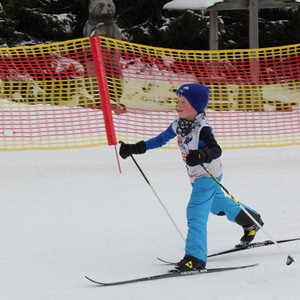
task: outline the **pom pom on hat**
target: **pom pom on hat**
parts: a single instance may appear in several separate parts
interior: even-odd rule
[[[185,84],[180,87],[177,91],[176,94],[180,94],[184,96],[198,113],[202,113],[205,109],[208,104],[209,96],[209,89],[205,86],[201,84],[192,83],[190,84]]]

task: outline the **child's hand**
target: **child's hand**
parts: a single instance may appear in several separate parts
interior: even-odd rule
[[[190,166],[194,166],[205,163],[210,163],[212,160],[212,152],[210,149],[206,148],[207,149],[189,150],[189,153],[186,158],[186,164]]]
[[[135,144],[127,144],[123,142],[119,142],[121,143],[121,146],[119,150],[119,153],[122,158],[125,159],[133,154],[142,154],[146,152],[146,145],[144,141],[141,141]]]

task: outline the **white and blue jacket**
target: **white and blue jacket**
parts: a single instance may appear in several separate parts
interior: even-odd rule
[[[157,136],[146,141],[145,142],[147,150],[153,149],[164,146],[168,141],[177,136],[177,140],[179,148],[181,152],[184,163],[190,149],[191,150],[209,148],[213,154],[213,159],[211,163],[205,163],[204,166],[213,174],[217,177],[222,175],[223,171],[220,157],[222,152],[221,148],[217,143],[212,132],[212,128],[207,120],[205,119],[203,114],[199,114],[195,119],[192,131],[184,137],[175,133],[178,126],[179,118],[173,121],[167,129]],[[204,177],[210,177],[210,175],[199,165],[193,167],[186,165],[188,175],[192,184],[197,178]]]

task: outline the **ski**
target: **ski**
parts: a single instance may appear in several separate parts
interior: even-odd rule
[[[94,283],[101,286],[112,286],[125,284],[156,280],[168,278],[172,278],[177,277],[194,275],[203,274],[213,273],[227,271],[242,269],[243,269],[256,266],[259,264],[253,264],[249,265],[237,266],[231,267],[211,268],[199,270],[193,270],[184,272],[168,273],[164,273],[152,276],[143,277],[132,279],[122,281],[108,282],[100,282],[92,279],[87,276],[85,276],[85,278]]]
[[[222,255],[226,254],[240,251],[245,250],[263,247],[265,246],[274,245],[274,242],[271,240],[266,240],[262,242],[257,242],[251,243],[247,245],[238,245],[233,248],[223,251],[214,253],[207,256],[208,258]],[[275,241],[279,244],[279,243],[283,243],[295,241],[300,240],[300,238],[294,238],[292,239],[279,240]],[[175,265],[177,263],[168,261],[160,258],[156,258],[160,261],[167,264],[171,265]]]

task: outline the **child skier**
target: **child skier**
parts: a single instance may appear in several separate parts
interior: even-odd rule
[[[259,227],[235,202],[224,194],[221,188],[213,178],[203,169],[202,164],[220,181],[223,173],[220,157],[221,157],[222,151],[215,138],[211,126],[205,117],[205,109],[209,100],[209,89],[204,85],[192,83],[182,85],[176,92],[178,100],[177,107],[177,111],[179,118],[172,122],[168,128],[157,136],[145,141],[141,141],[135,144],[128,144],[122,143],[119,152],[120,156],[124,159],[133,154],[143,154],[148,150],[160,147],[176,136],[183,160],[186,165],[187,171],[192,187],[192,191],[187,208],[187,217],[188,231],[185,248],[185,256],[175,267],[171,272],[179,272],[205,268],[207,259],[207,228],[208,216],[210,212],[218,216],[226,215],[227,219],[243,227],[244,233],[240,240],[240,245],[247,245],[254,239]],[[262,226],[264,224],[260,216],[255,210],[243,205],[252,217]]]

